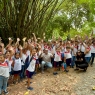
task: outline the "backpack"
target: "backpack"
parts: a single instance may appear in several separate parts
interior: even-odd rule
[[[30,64],[31,60],[32,62],[32,56],[29,61],[29,56],[28,56],[25,61],[25,69],[27,69]]]

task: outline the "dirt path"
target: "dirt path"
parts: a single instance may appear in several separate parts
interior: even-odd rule
[[[24,95],[26,93],[28,93],[28,94],[25,95],[29,95],[95,95],[95,91],[92,90],[92,87],[95,86],[95,79],[93,78],[95,75],[95,65],[92,67],[88,67],[88,68],[87,72],[79,71],[74,71],[74,69],[70,68],[70,71],[67,73],[60,71],[58,72],[59,74],[55,76],[51,73],[54,71],[50,70],[50,72],[46,72],[43,74],[40,73],[35,75],[33,78],[32,80],[31,78],[32,83],[31,85],[34,89],[31,91],[29,93],[28,92],[26,88],[26,80],[25,80],[20,83],[16,85],[12,85],[8,87],[9,93],[8,95]]]

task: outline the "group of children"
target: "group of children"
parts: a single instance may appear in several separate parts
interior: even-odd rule
[[[20,44],[20,40],[18,37],[16,43],[10,38],[9,37],[9,41],[8,45],[4,46],[4,42],[3,44],[1,40],[0,43],[0,95],[2,94],[2,90],[6,95],[8,93],[7,89],[7,85],[12,81],[12,83],[20,82],[20,80],[24,79],[27,75],[27,89],[31,90],[33,89],[30,85],[30,81],[33,74],[39,72],[37,71],[41,71],[41,73],[44,73],[44,70],[48,68],[48,67],[50,68],[54,67],[54,70],[53,75],[57,75],[58,73],[57,71],[61,69],[61,67],[63,71],[68,72],[69,67],[74,68],[77,54],[78,51],[82,51],[80,52],[84,53],[86,62],[91,64],[88,64],[92,66],[94,61],[95,55],[95,37],[92,37],[83,39],[79,36],[76,36],[74,39],[63,41],[59,38],[58,40],[51,39],[53,40],[47,42],[42,40],[38,41],[37,40],[34,34],[34,39],[28,39],[26,42],[26,38],[24,38],[22,39],[23,45]]]

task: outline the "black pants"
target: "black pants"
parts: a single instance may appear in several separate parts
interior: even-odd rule
[[[93,64],[95,56],[95,53],[91,53],[91,66]]]
[[[76,67],[78,67],[78,65],[83,64],[83,61],[77,61],[79,60],[75,61]]]
[[[76,67],[76,68],[80,68],[85,70],[86,68],[87,70],[88,64],[89,63],[82,61],[75,61]]]

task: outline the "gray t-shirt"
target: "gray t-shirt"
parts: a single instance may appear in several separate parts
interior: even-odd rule
[[[50,53],[46,54],[44,53],[40,56],[42,57],[42,61],[49,62],[51,62],[51,57],[52,57],[54,56]]]

